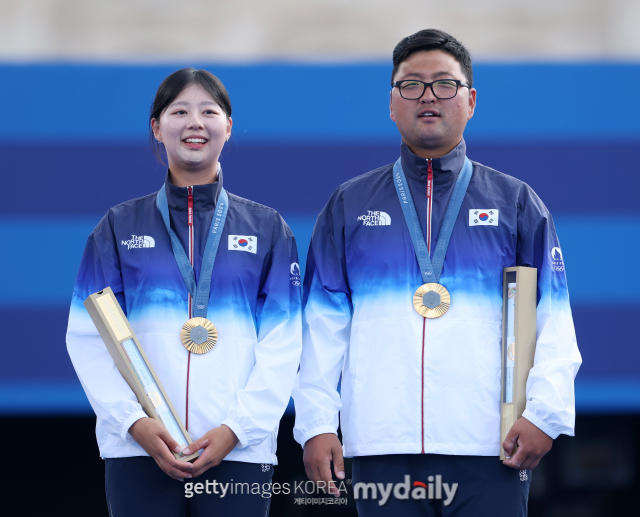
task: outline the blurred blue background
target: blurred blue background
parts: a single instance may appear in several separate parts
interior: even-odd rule
[[[227,189],[234,193],[280,210],[296,235],[302,270],[315,218],[334,189],[350,178],[396,160],[401,140],[388,114],[390,64],[384,63],[237,65],[195,62],[152,66],[77,64],[0,64],[0,98],[5,99],[5,111],[0,117],[0,155],[4,184],[0,215],[0,306],[4,355],[0,367],[0,414],[92,414],[66,353],[64,336],[72,288],[86,238],[109,206],[158,190],[163,181],[164,167],[156,161],[148,145],[148,110],[158,85],[171,72],[186,65],[209,69],[225,83],[233,104],[234,133],[221,158]],[[640,81],[640,65],[631,63],[476,63],[474,69],[479,104],[465,134],[469,157],[530,184],[553,213],[565,259],[578,342],[584,361],[575,384],[578,413],[636,412],[640,411],[640,349],[636,330],[640,307],[640,213],[639,196],[640,105],[632,91]],[[614,77],[624,87],[618,95],[603,95],[602,80]],[[362,83],[357,95],[345,85]]]
[[[640,341],[636,325],[640,314],[640,203],[640,172],[636,157],[640,150],[640,3],[636,0],[448,0],[348,0],[194,0],[168,1],[134,0],[0,0],[0,169],[2,176],[0,219],[0,440],[30,444],[2,493],[1,515],[45,515],[58,506],[71,515],[109,515],[104,488],[104,469],[94,437],[95,419],[66,352],[65,337],[71,292],[87,235],[112,205],[159,190],[165,173],[148,146],[148,111],[158,85],[171,72],[187,66],[209,69],[227,85],[233,105],[234,132],[221,157],[228,190],[278,209],[296,234],[302,267],[316,216],[339,183],[397,159],[400,139],[388,112],[392,49],[402,38],[428,26],[445,30],[460,40],[471,52],[479,104],[465,134],[469,157],[530,184],[553,213],[565,260],[578,343],[584,361],[576,380],[576,437],[560,436],[532,475],[528,515],[550,517],[604,517],[636,514],[640,479]],[[274,483],[306,481],[301,448],[292,439],[294,416],[290,408],[280,422]],[[271,500],[271,515],[282,517],[327,517],[327,507],[297,505],[293,496],[278,495]],[[333,517],[357,515],[352,494],[347,505],[330,508]],[[72,461],[59,461],[59,448],[72,452]],[[32,482],[42,476],[35,498]]]

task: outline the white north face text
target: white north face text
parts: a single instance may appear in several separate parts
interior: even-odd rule
[[[370,211],[365,215],[359,216],[356,221],[362,221],[364,226],[378,226],[391,225],[391,220],[390,216],[386,213],[381,211]]]
[[[132,235],[130,240],[122,240],[120,245],[127,245],[128,249],[137,248],[150,248],[155,247],[155,241],[153,237],[147,236],[140,236]]]

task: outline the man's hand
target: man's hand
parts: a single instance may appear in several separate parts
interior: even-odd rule
[[[344,467],[344,463],[341,444],[337,436],[332,433],[318,435],[310,439],[305,443],[303,459],[307,476],[312,481],[318,484],[322,488],[327,488],[332,495],[337,497],[341,494],[333,481],[332,483],[331,462],[333,462],[334,470],[336,477],[341,480],[345,478]]]
[[[130,427],[128,431],[135,440],[156,462],[161,469],[167,474],[173,478],[182,481],[193,476],[189,473],[193,470],[193,464],[186,462],[177,460],[171,451],[180,452],[181,448],[179,444],[173,439],[165,427],[154,419],[146,417],[138,420]]]
[[[190,444],[187,448],[182,450],[183,454],[187,455],[195,452],[203,448],[205,450],[193,464],[192,476],[196,477],[200,475],[210,468],[219,465],[222,460],[232,451],[238,442],[238,438],[232,430],[224,424],[208,432],[198,440]]]
[[[511,456],[513,452],[516,442],[518,447],[515,455],[510,458],[504,460],[503,464],[516,469],[533,469],[537,466],[541,459],[551,448],[553,443],[553,439],[525,418],[521,417],[513,424],[502,445],[505,451],[507,456]]]

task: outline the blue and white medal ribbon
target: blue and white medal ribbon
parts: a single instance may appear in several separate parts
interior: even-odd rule
[[[433,258],[431,259],[420,225],[415,206],[402,167],[400,157],[395,164],[393,168],[394,183],[408,228],[419,265],[424,284],[414,294],[413,303],[417,312],[423,316],[430,319],[438,318],[447,312],[450,304],[450,295],[446,288],[439,283],[450,238],[472,175],[472,163],[465,157],[464,165],[458,177],[442,223]]]
[[[188,257],[177,236],[171,228],[168,204],[164,185],[158,192],[156,200],[157,207],[160,212],[171,241],[174,256],[183,279],[192,298],[192,318],[185,323],[181,331],[181,339],[185,348],[192,352],[200,354],[210,351],[216,344],[218,337],[217,328],[206,318],[210,294],[212,273],[228,210],[229,201],[227,193],[221,185],[217,203],[204,250],[202,267],[199,281],[196,286],[195,274]]]

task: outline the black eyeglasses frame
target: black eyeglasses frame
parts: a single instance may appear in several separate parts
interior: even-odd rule
[[[453,79],[439,79],[435,81],[429,83],[422,81],[414,79],[404,79],[406,80],[397,81],[394,83],[392,83],[392,88],[397,87],[402,98],[406,100],[417,100],[421,99],[425,92],[427,87],[429,87],[435,97],[441,100],[448,100],[456,97],[457,94],[460,87],[465,87],[470,89],[470,86],[466,84],[459,80]],[[399,85],[404,82],[415,82],[423,84],[423,92],[417,98],[413,99],[408,99],[402,95],[402,90]],[[448,81],[456,83],[456,90],[455,94],[451,97],[441,98],[443,97],[438,97],[433,88],[433,85],[437,83],[444,81]]]

